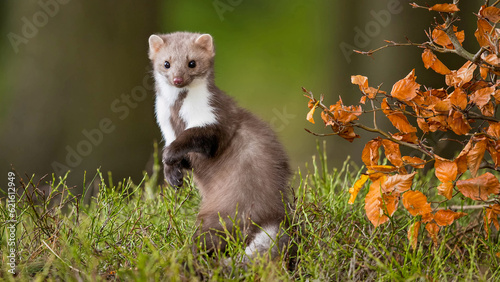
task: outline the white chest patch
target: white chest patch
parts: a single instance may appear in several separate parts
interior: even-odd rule
[[[156,72],[154,74],[155,80],[157,84],[159,93],[157,93],[155,105],[156,118],[165,141],[165,146],[167,146],[174,141],[176,137],[175,132],[170,121],[171,112],[171,108],[174,104],[178,97],[181,89],[171,86],[167,83],[166,78]]]
[[[176,135],[170,120],[172,107],[178,98],[181,91],[187,90],[187,94],[179,111],[179,115],[186,124],[186,129],[196,127],[200,127],[216,123],[216,116],[213,109],[210,105],[210,98],[211,94],[208,90],[206,80],[199,79],[195,80],[187,87],[182,89],[169,85],[164,77],[155,71],[154,75],[158,88],[159,93],[157,93],[155,108],[157,121],[161,130],[165,143],[166,147],[176,139]]]
[[[210,98],[212,94],[209,92],[205,78],[204,80],[199,79],[192,82],[186,89],[188,90],[186,98],[184,100],[179,112],[180,116],[186,124],[186,129],[196,127],[200,127],[216,123],[216,116],[213,109],[210,104]]]

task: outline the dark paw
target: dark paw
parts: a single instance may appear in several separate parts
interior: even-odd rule
[[[182,187],[183,183],[184,174],[181,166],[179,165],[170,165],[164,164],[164,173],[165,179],[170,186],[179,188]]]
[[[174,147],[170,146],[166,148],[165,148],[163,152],[163,163],[166,165],[171,166],[175,166],[182,162],[185,156],[185,153],[181,152],[180,150],[176,150]]]

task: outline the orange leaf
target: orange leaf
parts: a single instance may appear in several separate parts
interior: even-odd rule
[[[433,30],[431,35],[432,39],[435,43],[440,45],[449,49],[454,49],[454,47],[451,41],[448,36],[443,30],[446,26],[443,24],[438,26]],[[464,31],[457,32],[457,27],[453,25],[453,30],[460,44],[464,41],[464,37],[465,35]]]
[[[368,179],[369,178],[368,175],[362,174],[360,177],[349,190],[350,195],[351,194],[348,204],[353,204],[355,200],[357,195]]]
[[[493,87],[486,87],[478,90],[474,92],[471,96],[471,102],[473,102],[480,107],[485,106],[490,100],[492,94],[494,94],[495,90],[495,86],[491,86]]]
[[[417,246],[419,229],[420,229],[421,221],[417,221],[411,225],[410,226],[408,230],[408,239],[411,245],[413,250],[415,250]]]
[[[424,118],[417,118],[417,124],[421,130],[422,130],[424,134],[425,133],[429,132],[429,126],[427,122],[426,122]]]
[[[461,180],[457,181],[456,185],[459,191],[465,196],[474,200],[481,200],[485,201],[488,200],[488,196],[492,194],[500,194],[500,184],[497,178],[491,173],[487,172],[487,173],[475,178],[465,180]]]
[[[454,4],[435,4],[435,5],[429,8],[429,10],[440,12],[442,12],[451,13],[460,11],[458,7]]]
[[[437,237],[439,230],[440,229],[438,225],[434,223],[427,223],[425,227],[428,232],[429,238],[430,236],[433,241],[435,246],[437,246],[438,242],[438,237]]]
[[[434,215],[433,214],[429,212],[430,213],[423,214],[421,220],[424,223],[428,223],[430,222],[434,219]]]
[[[445,77],[446,84],[449,86],[454,86],[452,87],[458,88],[471,81],[473,77],[473,73],[477,66],[474,64],[471,63],[473,62],[467,61],[459,70],[453,71]]]
[[[384,149],[386,158],[395,166],[400,168],[403,164],[403,162],[401,158],[401,152],[400,154],[399,144],[396,143],[387,139],[382,140],[382,142]]]
[[[447,112],[451,110],[452,109],[452,105],[450,100],[449,99],[445,99],[445,100],[440,101],[436,103],[433,107],[433,110],[436,112]]]
[[[448,124],[454,133],[458,135],[464,135],[468,133],[471,129],[471,127],[466,119],[463,114],[457,111],[453,110],[449,117],[448,118]]]
[[[467,157],[467,165],[473,177],[477,177],[477,172],[482,161],[484,157],[485,152],[487,145],[487,139],[483,139],[474,144],[473,148],[468,152]]]
[[[390,165],[375,165],[373,166],[367,166],[367,168],[369,171],[370,172],[380,172],[387,173],[394,172],[398,170],[398,168]]]
[[[500,59],[496,54],[492,54],[486,55],[484,52],[481,56],[481,58],[489,64],[493,66],[499,66],[500,64]]]
[[[366,214],[371,223],[376,227],[388,221],[389,218],[386,215],[384,211],[383,204],[382,195],[380,191],[381,187],[381,179],[375,181],[371,184],[368,192],[365,198],[365,208]]]
[[[484,67],[480,67],[480,75],[483,80],[485,80],[486,79],[489,72],[489,69]],[[365,97],[364,95],[363,97]]]
[[[497,142],[489,142],[487,148],[487,149],[490,154],[496,169],[499,165],[500,167],[500,141],[495,141]]]
[[[471,138],[465,147],[464,147],[455,160],[455,162],[457,165],[457,173],[460,174],[464,173],[468,168],[467,165],[467,155],[471,149],[472,147],[472,140]]]
[[[498,220],[498,216],[500,216],[500,204],[493,204],[495,205],[490,205],[490,206],[486,208],[485,219],[485,224],[492,226],[490,225],[493,223],[497,230],[500,230],[500,225]],[[490,230],[488,229],[487,229],[488,231]]]
[[[438,210],[434,216],[434,219],[439,226],[446,226],[451,225],[454,221],[468,214],[461,212],[456,212],[449,210]]]
[[[415,73],[414,75],[415,70],[413,69],[405,78],[400,80],[394,84],[391,93],[392,96],[400,100],[404,101],[408,101],[412,99],[417,95],[417,91],[420,87],[420,84],[416,83],[415,79],[416,79]]]
[[[496,138],[500,138],[500,122],[489,122],[489,126],[487,130],[487,134],[488,134]]]
[[[435,158],[435,174],[438,179],[442,182],[447,182],[456,180],[458,168],[456,163],[453,161],[448,160],[440,157],[434,154]]]
[[[492,32],[493,28],[489,22],[483,19],[478,19],[477,24],[477,28],[474,34],[478,42],[481,47],[485,47],[492,46],[491,40],[490,39],[490,35]]]
[[[427,201],[427,198],[422,192],[418,191],[413,191],[412,190],[405,192],[403,195],[403,203],[404,207],[408,210],[411,215],[415,216],[419,215],[423,215],[431,212],[432,211],[430,205]]]
[[[467,107],[468,102],[467,101],[467,95],[464,91],[464,90],[460,88],[456,88],[449,96],[449,99],[452,104],[453,105],[463,110]]]
[[[448,199],[450,199],[452,198],[453,186],[454,188],[452,180],[447,182],[444,182],[440,184],[437,188],[438,192],[439,195],[443,195],[444,196]]]
[[[355,75],[351,76],[351,83],[359,86],[360,88],[360,89],[369,87],[368,86],[368,79],[366,76],[358,75]]]
[[[390,193],[392,192],[400,194],[410,189],[412,185],[414,176],[415,176],[416,172],[414,172],[410,174],[405,174],[403,175],[397,174],[389,176],[385,180],[382,185],[382,192],[385,193]]]
[[[367,142],[362,152],[362,160],[366,166],[374,166],[378,164],[379,156],[379,152],[378,150],[381,145],[381,141],[379,137],[374,139]]]
[[[490,21],[494,23],[496,23],[500,21],[500,9],[496,7],[492,6],[491,7],[481,8],[480,13],[480,15],[484,17]]]
[[[356,76],[351,76],[351,83],[359,86],[360,91],[361,91],[371,99],[374,99],[377,93],[383,94],[387,93],[385,91],[381,91],[375,88],[371,87],[368,86],[368,78],[364,76],[358,75],[354,75]],[[364,100],[362,103],[364,104]]]
[[[420,169],[425,167],[426,161],[421,159],[422,158],[407,156],[403,156],[402,159],[404,163],[410,165],[415,168],[419,168]]]
[[[422,59],[424,63],[425,68],[428,69],[429,67],[433,69],[437,73],[445,75],[451,73],[451,71],[434,55],[430,49],[425,49],[423,53],[422,54]]]
[[[418,144],[419,143],[419,139],[418,138],[414,132],[410,133],[405,133],[397,132],[399,133],[391,134],[391,135],[393,138],[398,140],[414,144]]]
[[[383,110],[383,112],[395,127],[400,131],[404,133],[409,133],[416,132],[416,128],[411,125],[408,121],[406,117],[402,112],[398,111],[391,110],[387,102],[386,98],[384,98],[381,104],[381,106]]]

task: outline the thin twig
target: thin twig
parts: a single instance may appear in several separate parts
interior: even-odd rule
[[[81,273],[81,271],[75,268],[70,265],[57,254],[55,252],[46,242],[42,240],[41,242],[50,250],[53,254],[67,266],[72,270],[75,271],[79,273]]]

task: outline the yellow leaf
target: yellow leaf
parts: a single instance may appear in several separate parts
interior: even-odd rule
[[[310,122],[314,124],[315,124],[313,117],[313,115],[317,106],[319,103],[319,102],[318,100],[308,113],[306,119]]]
[[[421,221],[417,221],[411,225],[410,226],[408,230],[408,240],[409,240],[412,247],[412,249],[414,249],[415,250],[417,246],[418,235],[421,223]]]
[[[350,195],[351,194],[348,204],[353,204],[355,200],[357,195],[365,183],[369,178],[369,176],[364,174],[363,173],[360,177],[349,190]]]

